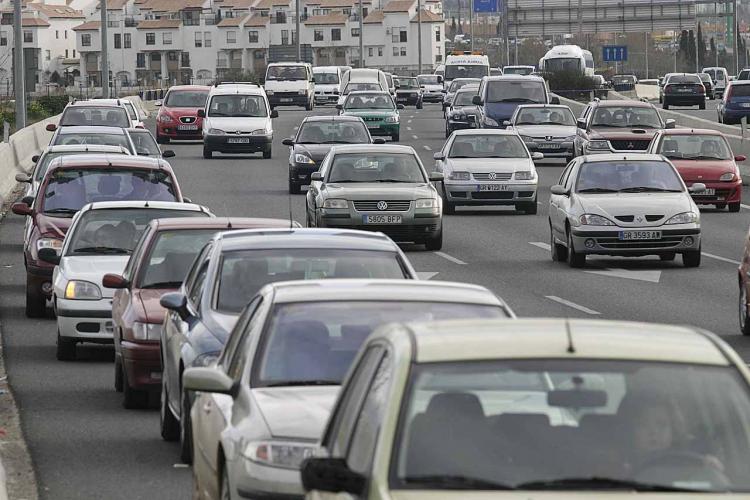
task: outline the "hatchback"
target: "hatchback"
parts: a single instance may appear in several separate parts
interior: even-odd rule
[[[697,74],[676,73],[670,75],[665,81],[660,93],[660,99],[663,109],[669,109],[670,105],[679,106],[689,106],[696,105],[701,109],[705,109],[706,91],[701,79]]]
[[[202,140],[202,127],[203,119],[197,115],[198,110],[205,107],[210,87],[195,85],[184,85],[179,86],[171,86],[163,100],[154,102],[159,109],[156,118],[156,141],[161,144],[165,144],[172,140],[180,140],[184,139],[195,140]]]
[[[734,81],[729,83],[722,99],[717,106],[718,116],[719,123],[728,124],[739,124],[744,118],[747,123],[747,117],[750,116],[750,80],[745,80],[741,81]]]

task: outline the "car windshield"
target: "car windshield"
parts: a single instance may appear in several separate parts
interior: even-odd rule
[[[66,133],[63,128],[59,133],[55,135],[51,145],[101,145],[120,146],[125,148],[132,153],[131,146],[125,133],[120,134],[108,133],[86,132],[80,132]]]
[[[525,75],[523,76],[529,75],[534,72],[534,67],[505,67],[503,70],[503,74],[508,75]]]
[[[671,75],[667,81],[668,84],[681,84],[685,83],[692,84],[696,84],[701,83],[700,77],[697,75],[690,74],[686,75]]]
[[[344,94],[348,94],[354,91],[382,91],[381,85],[377,83],[367,82],[359,82],[355,83],[350,83],[345,86]]]
[[[147,225],[154,219],[178,217],[207,217],[208,213],[192,210],[180,210],[149,208],[119,208],[115,209],[104,209],[90,210],[82,215],[75,227],[73,234],[69,235],[70,241],[67,247],[66,255],[130,254],[136,245]]]
[[[351,363],[363,342],[377,326],[387,323],[403,321],[429,321],[445,319],[507,317],[504,310],[497,306],[442,302],[398,301],[342,301],[332,302],[304,302],[280,304],[274,309],[270,325],[263,335],[261,347],[253,363],[256,367],[252,382],[253,387],[300,385],[337,385],[341,383]]]
[[[719,74],[721,73],[714,69],[705,69],[703,72],[710,75],[713,80],[717,80],[717,74]]]
[[[395,106],[391,97],[384,93],[374,93],[372,94],[350,94],[344,105],[344,110],[363,109],[395,110]]]
[[[732,160],[732,154],[725,140],[722,136],[712,135],[680,135],[665,135],[659,145],[658,153],[662,154],[667,157],[673,159],[712,160]]]
[[[473,104],[473,97],[478,95],[477,89],[473,89],[475,90],[456,92],[453,102],[453,106],[469,106]]]
[[[411,89],[415,89],[419,87],[418,82],[416,78],[404,78],[402,77],[398,79],[399,85],[399,89],[404,90]]]
[[[650,106],[601,106],[595,112],[590,125],[593,127],[628,128],[651,128],[662,129],[662,123],[656,110]]]
[[[145,129],[133,129],[128,132],[135,147],[137,155],[154,156],[161,156],[161,151],[151,132]]]
[[[208,94],[208,91],[198,91],[177,90],[168,92],[165,100],[164,105],[168,107],[179,108],[201,108],[205,106]]]
[[[266,75],[266,80],[307,80],[307,72],[305,66],[269,66]]]
[[[630,495],[635,491],[748,491],[750,487],[750,467],[746,458],[750,452],[750,401],[746,382],[734,367],[640,361],[535,359],[517,360],[425,363],[412,366],[406,386],[392,464],[393,488],[489,490],[622,490]]]
[[[129,102],[125,102],[123,103],[128,113],[131,120],[138,120],[138,115],[135,110],[134,106]]]
[[[264,117],[269,116],[264,98],[259,95],[248,95],[232,94],[230,95],[216,95],[211,98],[208,114],[209,117]]]
[[[453,80],[450,85],[449,92],[455,93],[456,92],[463,87],[470,84],[476,84],[480,83],[480,79],[461,79],[459,80]]]
[[[458,78],[475,78],[480,79],[485,76],[489,76],[489,66],[480,64],[469,64],[463,65],[457,64],[459,65],[446,65],[444,75],[447,80],[452,80]]]
[[[407,153],[347,153],[343,154],[336,154],[330,167],[327,182],[332,183],[372,183],[376,182],[421,183],[427,182],[425,176],[415,155]]]
[[[544,71],[552,73],[561,72],[575,72],[582,71],[583,62],[582,59],[574,58],[567,58],[562,57],[558,58],[545,59],[543,63],[544,65]]]
[[[302,124],[295,142],[305,144],[348,144],[371,143],[370,137],[365,125],[359,121],[345,121],[341,120],[337,121],[309,121]]]
[[[154,240],[147,255],[143,257],[144,264],[140,273],[140,279],[136,280],[135,288],[177,288],[181,285],[197,254],[216,232],[216,229],[183,229],[175,230],[160,231]]]
[[[296,280],[306,280],[340,278],[347,279],[401,279],[408,278],[396,252],[358,250],[323,248],[274,248],[276,249],[243,250],[227,252],[222,256],[219,280],[214,302],[217,310],[229,313],[238,313],[264,285],[272,282]]]
[[[683,192],[684,188],[679,175],[669,163],[662,161],[639,161],[611,162],[607,161],[595,162],[588,162],[581,165],[578,175],[576,189],[578,193],[602,193],[639,192]]]
[[[518,136],[514,135],[477,134],[475,135],[456,135],[451,146],[449,154],[449,158],[528,158],[529,156],[523,142]]]
[[[40,159],[35,168],[34,175],[34,181],[41,182],[44,178],[52,160],[61,156],[72,155],[97,154],[102,154],[98,151],[94,151],[83,150],[79,151],[72,151],[50,152],[45,153]],[[121,150],[116,152],[107,152],[107,154],[127,154]]]
[[[750,70],[746,69],[743,69],[739,74],[737,78],[737,80],[746,80],[750,79]]]
[[[103,168],[70,169],[66,168],[54,170],[50,177],[41,200],[41,209],[45,214],[66,215],[71,216],[85,205],[93,202],[139,200],[164,201],[177,201],[175,187],[169,173],[162,170]]]
[[[575,126],[575,119],[569,108],[565,107],[559,108],[521,108],[515,121],[515,125],[554,125]]]
[[[420,85],[438,85],[440,84],[439,77],[436,75],[421,75],[417,77],[417,79]]]
[[[332,72],[315,72],[313,73],[315,80],[315,84],[339,84],[339,78],[338,73]]]
[[[528,81],[516,80],[511,80],[507,81],[498,80],[487,82],[487,95],[486,102],[492,103],[503,102],[532,103],[537,103],[541,104],[546,102],[545,86],[543,82],[535,80]]]
[[[130,118],[125,108],[117,106],[90,106],[74,105],[66,108],[60,120],[60,126],[107,126],[127,128],[131,126]]]

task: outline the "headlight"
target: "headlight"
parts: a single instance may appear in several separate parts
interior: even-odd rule
[[[46,248],[53,248],[59,253],[62,248],[63,244],[63,240],[52,238],[42,238],[37,241],[37,251]]]
[[[326,199],[323,204],[323,208],[330,209],[344,209],[348,208],[348,204],[347,200],[341,199]]]
[[[267,442],[252,442],[248,444],[243,452],[243,456],[249,460],[262,463],[273,466],[294,469],[298,469],[303,461],[307,458],[312,457],[316,446],[308,444],[289,442],[265,441]]]
[[[274,91],[270,90],[266,90],[266,95],[269,96],[274,94]]]
[[[467,116],[465,112],[458,111],[451,113],[451,118],[454,119],[463,120],[467,118]]]
[[[314,164],[315,162],[308,156],[303,154],[297,153],[294,156],[294,162],[300,164]]]
[[[415,209],[437,209],[438,205],[437,200],[433,199],[417,199],[415,205]]]
[[[611,226],[615,225],[612,221],[602,216],[594,214],[585,214],[580,216],[579,220],[581,225],[607,226]]]
[[[672,217],[665,222],[665,224],[682,224],[697,223],[699,220],[699,215],[693,212],[683,212]]]
[[[134,322],[133,327],[133,336],[135,340],[147,340],[156,341],[160,340],[160,337],[162,325],[161,323],[152,323]]]
[[[449,174],[448,178],[451,180],[456,180],[463,181],[470,180],[470,173],[466,171],[454,171]]]
[[[220,354],[220,351],[214,351],[201,354],[194,359],[191,366],[196,367],[205,367],[209,366],[215,362],[218,358]]]
[[[164,114],[160,114],[158,117],[158,121],[162,123],[169,123],[173,121],[173,118],[169,115],[165,113]]]
[[[67,283],[65,290],[64,298],[74,300],[97,300],[101,299],[101,292],[99,287],[93,283],[85,281],[72,280]]]
[[[485,116],[483,122],[485,125],[494,127],[498,126],[498,122],[493,119],[489,117]]]
[[[604,140],[593,140],[588,143],[587,148],[590,150],[609,150],[609,145],[608,141]]]
[[[224,135],[225,133],[223,130],[215,128],[210,128],[208,131],[209,134],[214,135]]]
[[[307,90],[299,90],[298,93],[298,95],[306,95]]]
[[[532,143],[536,142],[536,139],[532,137],[526,136],[520,136],[524,142],[525,143]]]
[[[519,171],[515,172],[514,176],[516,180],[533,180],[535,177],[535,172],[533,171]]]
[[[388,123],[397,123],[399,120],[398,116],[389,116],[385,118],[385,122]]]
[[[719,180],[722,181],[731,181],[735,179],[735,175],[734,172],[728,172],[721,175]]]
[[[266,135],[267,133],[266,129],[255,129],[257,130],[253,130],[250,135],[256,135],[254,136],[261,135]]]

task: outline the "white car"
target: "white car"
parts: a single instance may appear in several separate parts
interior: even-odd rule
[[[534,161],[545,158],[542,153],[530,153],[520,136],[514,130],[494,129],[466,129],[454,131],[445,143],[442,149],[434,154],[437,171],[443,173],[443,209],[446,214],[453,214],[458,205],[513,205],[516,210],[531,214],[537,214],[537,193],[538,177]]]
[[[267,65],[265,80],[265,88],[271,107],[282,106],[302,106],[308,111],[313,109],[315,102],[315,83],[312,66],[308,63],[300,62],[278,62]]]
[[[53,286],[52,301],[57,318],[57,359],[62,360],[73,360],[76,356],[76,344],[83,342],[111,344],[113,340],[112,301],[115,290],[102,287],[102,277],[108,273],[121,274],[142,233],[152,219],[172,217],[209,217],[213,215],[204,207],[186,203],[149,201],[116,201],[90,203],[82,208],[74,217],[59,257],[54,249],[44,249],[39,252],[39,259],[56,265],[52,279]]]
[[[97,99],[95,102],[103,104],[116,105],[125,108],[131,121],[131,128],[145,128],[144,121],[145,117],[129,99]]]
[[[315,105],[336,104],[338,101],[340,90],[340,83],[343,72],[341,66],[319,66],[312,69],[315,82]]]
[[[705,184],[695,183],[688,189],[674,166],[663,155],[645,154],[604,154],[578,157],[566,167],[557,185],[552,186],[549,207],[550,243],[552,260],[567,261],[571,267],[584,267],[587,255],[641,256],[658,255],[662,261],[672,261],[679,252],[686,267],[698,267],[701,259],[701,231],[699,211],[690,193],[706,191]]]
[[[432,74],[423,74],[416,77],[423,91],[423,102],[443,102],[443,76]]]

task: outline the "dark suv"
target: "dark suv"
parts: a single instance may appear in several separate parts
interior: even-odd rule
[[[479,127],[484,128],[505,128],[504,122],[509,120],[519,105],[524,104],[559,104],[559,98],[550,95],[545,80],[538,76],[529,76],[515,75],[511,76],[484,77],[479,85],[478,95],[474,96],[473,103],[479,107]]]

